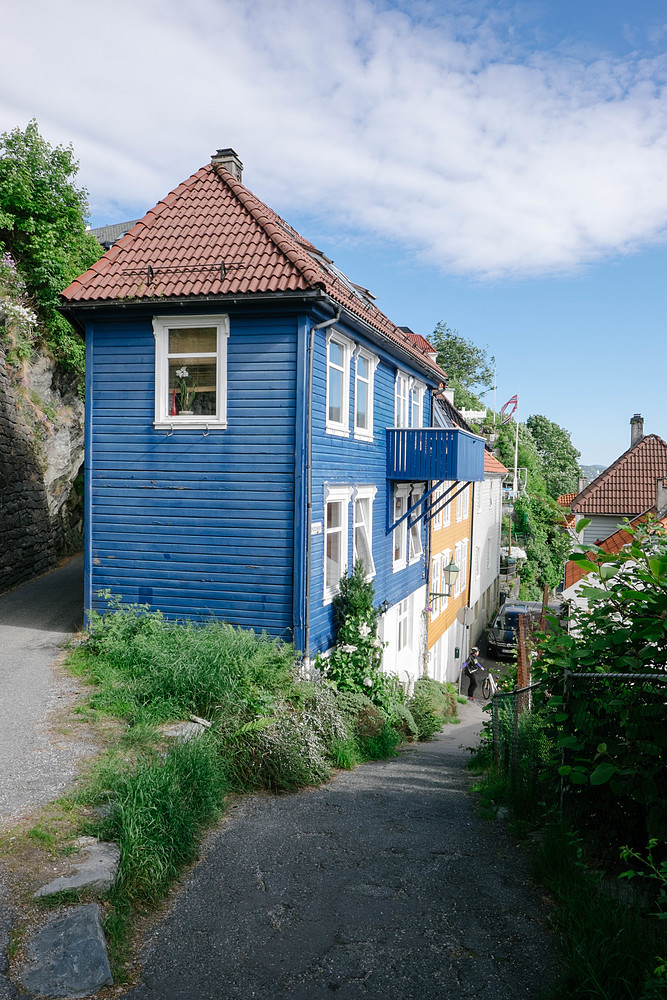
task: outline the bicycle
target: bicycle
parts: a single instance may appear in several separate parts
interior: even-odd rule
[[[487,675],[482,682],[481,687],[481,692],[484,699],[489,700],[499,689],[495,679],[489,670]]]

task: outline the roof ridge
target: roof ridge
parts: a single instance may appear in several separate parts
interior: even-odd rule
[[[291,238],[286,231],[279,232],[279,226],[270,219],[264,218],[267,212],[271,213],[271,209],[239,181],[221,164],[211,165],[209,170],[224,182],[243,207],[250,213],[255,221],[263,230],[267,236],[276,247],[311,285],[322,285],[317,269],[311,264],[297,251],[288,245]]]
[[[604,470],[590,483],[579,493],[575,497],[574,503],[580,501],[587,500],[611,478],[618,468],[634,454],[639,450],[642,445],[650,439],[654,439],[667,449],[667,443],[657,434],[645,435],[638,441],[633,444],[625,451],[609,466]]]

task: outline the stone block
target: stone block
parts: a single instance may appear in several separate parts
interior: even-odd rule
[[[76,865],[76,872],[71,875],[58,877],[39,889],[34,894],[34,898],[39,898],[61,892],[76,889],[89,889],[97,891],[104,891],[108,889],[114,884],[120,860],[120,847],[114,843],[97,842],[90,838],[85,838],[91,842],[81,845],[86,855],[83,861]]]
[[[20,971],[20,980],[23,988],[32,994],[53,998],[75,998],[89,996],[105,986],[113,985],[99,907],[96,903],[65,910],[49,920],[30,940],[27,947],[27,960]]]

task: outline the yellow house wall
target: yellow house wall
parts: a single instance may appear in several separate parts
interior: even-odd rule
[[[468,487],[469,495],[468,516],[460,521],[456,521],[456,499],[450,503],[451,516],[449,525],[438,529],[433,529],[433,519],[430,523],[430,559],[432,564],[433,557],[450,549],[453,559],[456,544],[468,538],[468,559],[466,583],[460,595],[450,597],[446,608],[433,621],[429,615],[427,638],[427,647],[429,652],[456,619],[457,612],[467,604],[470,584],[471,562],[471,518],[473,506],[472,488]],[[433,582],[430,578],[429,590],[434,591]],[[429,575],[432,570],[429,565]]]

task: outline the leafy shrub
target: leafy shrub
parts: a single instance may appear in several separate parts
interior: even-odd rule
[[[391,723],[402,739],[411,742],[418,738],[418,728],[412,713],[407,705],[400,703],[396,703],[392,707]]]
[[[417,728],[417,739],[422,740],[432,739],[434,735],[442,729],[443,720],[434,709],[432,700],[426,691],[417,691],[407,703]]]
[[[402,737],[400,730],[392,725],[385,712],[364,695],[354,692],[339,692],[336,698],[341,710],[349,719],[361,759],[382,759],[393,754]]]
[[[320,737],[313,729],[311,714],[297,709],[285,702],[278,702],[271,717],[251,721],[236,730],[223,732],[221,750],[221,768],[231,788],[236,791],[263,789],[279,791],[317,784],[331,777],[326,748]]]

